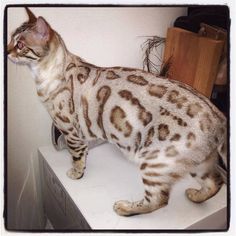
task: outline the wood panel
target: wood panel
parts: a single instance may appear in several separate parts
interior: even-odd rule
[[[169,78],[177,80],[185,83],[193,87],[205,96],[210,97],[216,76],[219,62],[223,47],[224,43],[222,40],[216,40],[204,37],[201,36],[195,33],[178,28],[173,27],[168,29],[166,42],[164,56],[164,62],[170,60],[171,65],[170,67]]]

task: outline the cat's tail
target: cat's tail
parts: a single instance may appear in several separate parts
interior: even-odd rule
[[[225,131],[224,137],[222,141],[218,147],[217,150],[220,157],[219,158],[219,165],[217,167],[222,176],[225,183],[227,182],[227,171],[228,167],[227,152],[228,147],[227,142],[227,135]]]

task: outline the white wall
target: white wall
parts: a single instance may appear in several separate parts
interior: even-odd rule
[[[147,39],[140,36],[150,36],[154,35],[165,36],[167,28],[170,27],[178,16],[186,14],[186,8],[30,8],[37,16],[42,15],[62,37],[70,51],[82,57],[91,63],[101,66],[113,66],[118,65],[132,67],[142,68],[143,56],[143,51],[141,51],[141,44]],[[8,174],[8,227],[14,229],[40,228],[43,224],[40,208],[41,206],[40,197],[37,191],[38,179],[37,147],[51,143],[50,138],[50,131],[51,121],[43,106],[39,101],[36,95],[35,87],[28,68],[21,66],[16,66],[8,60]],[[18,26],[27,19],[26,14],[23,8],[8,8],[8,33],[12,32]]]

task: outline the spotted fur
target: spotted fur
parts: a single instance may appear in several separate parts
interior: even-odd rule
[[[101,129],[103,134],[103,138],[105,139],[107,138],[106,133],[104,129],[103,121],[103,117],[104,107],[106,102],[110,96],[111,94],[111,88],[107,86],[103,86],[98,90],[97,97],[98,102],[100,103],[99,108],[97,122],[98,125]]]
[[[151,84],[149,87],[148,91],[151,96],[155,96],[159,98],[161,98],[165,95],[167,91],[167,87],[163,86],[164,85],[159,85]]]
[[[132,83],[137,85],[144,86],[148,84],[148,81],[143,78],[145,77],[138,75],[131,74],[133,75],[128,75],[127,78],[128,81]]]
[[[108,70],[106,75],[106,79],[110,80],[114,80],[120,78],[120,76],[113,71],[112,70]]]
[[[144,106],[141,105],[139,100],[135,97],[133,95],[130,91],[126,90],[121,90],[119,93],[120,96],[125,99],[131,102],[132,105],[137,106],[139,110],[139,114],[138,117],[142,122],[144,126],[151,122],[152,118],[152,114],[145,109]]]
[[[121,215],[131,215],[151,212],[167,204],[173,184],[184,176],[189,173],[201,184],[201,189],[186,189],[186,195],[192,202],[203,202],[218,192],[222,184],[222,179],[215,167],[219,154],[226,163],[227,149],[227,121],[223,114],[206,98],[190,87],[177,81],[160,78],[152,74],[138,69],[122,67],[99,67],[89,63],[69,52],[66,48],[62,39],[42,17],[36,17],[28,8],[29,20],[16,29],[8,46],[8,55],[12,62],[29,64],[35,79],[37,93],[40,99],[46,107],[54,123],[63,133],[73,160],[73,167],[66,173],[70,178],[77,179],[83,177],[88,149],[87,142],[99,138],[115,144],[128,158],[138,164],[144,186],[144,195],[142,199],[134,202],[124,201],[119,201],[114,204],[114,210]]]
[[[168,125],[164,124],[160,124],[158,127],[158,139],[161,141],[165,141],[167,138],[170,132]]]
[[[131,134],[133,129],[131,125],[127,119],[126,118],[126,114],[122,108],[118,106],[115,106],[111,111],[110,120],[111,122],[118,131],[122,132],[125,137],[129,137]]]

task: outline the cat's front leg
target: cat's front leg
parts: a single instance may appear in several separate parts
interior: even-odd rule
[[[86,159],[88,152],[88,147],[87,143],[83,140],[80,139],[75,132],[65,135],[65,138],[68,148],[73,160],[73,167],[67,171],[67,176],[72,179],[78,179],[82,177],[84,173],[84,170],[86,166]]]

